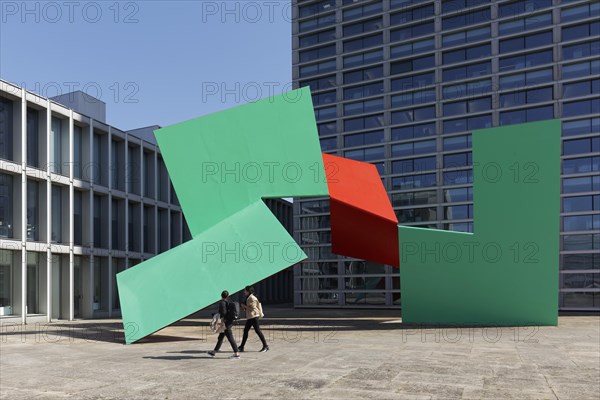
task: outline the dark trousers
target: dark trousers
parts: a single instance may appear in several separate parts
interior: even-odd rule
[[[227,338],[234,352],[236,353],[239,351],[232,333],[232,326],[228,326],[230,327],[226,327],[225,331],[219,334],[218,338],[217,343],[214,349],[215,352],[218,352],[222,344],[224,337],[228,337]]]
[[[258,322],[259,318],[255,317],[256,318],[247,319],[245,324],[242,342],[240,347],[244,347],[245,344],[248,338],[248,334],[251,327],[254,327],[255,332],[256,332],[260,339],[262,343],[263,347],[267,347],[267,343],[263,334],[261,330]]]

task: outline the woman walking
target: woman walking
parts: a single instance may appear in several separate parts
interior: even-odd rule
[[[245,324],[242,342],[238,350],[243,353],[245,344],[247,340],[250,327],[254,327],[256,333],[260,339],[263,347],[259,352],[265,352],[269,350],[269,347],[261,330],[258,319],[264,316],[260,302],[254,294],[254,286],[246,286],[244,293],[246,297],[246,303],[241,305],[246,312],[247,319]]]

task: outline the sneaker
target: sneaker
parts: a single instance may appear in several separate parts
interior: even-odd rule
[[[269,347],[267,346],[263,347],[259,352],[265,352],[269,351]]]
[[[207,354],[211,357],[215,357],[216,353],[213,351],[208,351]]]
[[[235,354],[231,356],[228,358],[233,359],[239,359],[237,360],[241,359],[241,356],[239,355],[235,355]]]
[[[238,347],[239,352],[244,352],[244,347],[240,346],[241,347]]]

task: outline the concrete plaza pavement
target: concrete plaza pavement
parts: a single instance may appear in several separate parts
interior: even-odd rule
[[[418,327],[402,325],[398,310],[319,310],[264,307],[267,316],[261,323],[272,350],[259,354],[260,344],[252,331],[241,360],[230,360],[231,349],[226,340],[216,358],[210,358],[206,352],[214,347],[216,336],[208,333],[209,309],[162,330],[136,344],[124,345],[122,327],[119,320],[89,320],[22,325],[2,324],[0,343],[0,399],[194,399],[198,398],[299,399],[453,399],[596,399],[600,398],[600,316],[560,316],[558,327],[487,328]],[[239,344],[244,320],[235,329]]]

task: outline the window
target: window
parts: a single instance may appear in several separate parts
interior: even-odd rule
[[[423,7],[413,8],[413,9],[403,12],[392,14],[390,17],[390,26],[402,24],[414,21],[420,21],[426,18],[434,16],[434,8],[433,4]]]
[[[548,88],[533,89],[503,94],[500,95],[500,107],[511,107],[520,105],[529,104],[547,101],[551,101],[553,98],[553,91],[552,87],[546,87]]]
[[[430,89],[432,90],[427,90],[412,92],[405,93],[393,96],[392,95],[391,102],[392,107],[402,107],[421,104],[435,101],[436,97],[435,89]]]
[[[600,152],[600,137],[594,137],[592,138],[585,138],[581,139],[567,140],[563,141],[563,155],[568,155],[581,154],[595,152]]]
[[[347,21],[371,15],[382,12],[382,1],[376,1],[376,2],[362,6],[345,10],[343,12],[343,20]]]
[[[595,98],[597,99],[586,100],[567,103],[563,103],[563,117],[567,117],[571,116],[591,114],[596,114],[596,115],[600,113],[600,98]]]
[[[322,12],[334,10],[335,6],[335,0],[324,0],[309,5],[299,6],[299,17],[301,18],[314,15]]]
[[[427,56],[413,59],[405,61],[399,61],[392,63],[391,62],[390,71],[391,74],[397,74],[420,70],[423,69],[431,68],[435,66],[435,58],[432,54],[431,56]]]
[[[580,63],[565,65],[563,65],[562,72],[562,78],[567,79],[585,76],[592,75],[600,75],[600,60],[594,60],[592,61],[587,61]]]
[[[447,30],[466,26],[478,23],[484,21],[490,21],[491,19],[490,8],[486,8],[481,10],[480,10],[462,14],[454,16],[444,17],[442,20],[442,29]]]
[[[552,5],[552,1],[546,0],[523,0],[505,4],[499,5],[499,17],[504,17],[516,15],[524,13],[530,13],[536,10],[541,9],[548,7]]]
[[[390,40],[391,42],[408,39],[425,35],[432,34],[435,32],[435,27],[433,21],[424,23],[400,29],[392,30],[390,33]]]
[[[11,160],[13,159],[13,104],[10,100],[0,97],[0,158]]]
[[[554,69],[550,68],[540,70],[517,74],[501,76],[499,80],[501,90],[537,84],[551,82],[553,79],[553,70]]]
[[[382,17],[376,18],[361,22],[347,25],[343,26],[343,33],[345,37],[373,31],[378,30],[383,28],[383,21]]]
[[[335,44],[327,46],[314,49],[302,51],[300,53],[300,62],[307,62],[315,60],[332,56],[335,56],[336,52],[336,45]]]
[[[581,135],[593,133],[600,133],[600,118],[591,118],[589,119],[585,119],[573,121],[563,122],[562,127],[562,132],[563,136]]]
[[[454,220],[473,219],[473,205],[461,205],[459,206],[452,206],[444,207],[444,214],[445,212],[444,218],[448,220]]]
[[[567,46],[562,46],[563,56],[563,60],[579,59],[580,58],[587,57],[592,55],[596,55],[600,54],[600,40],[596,41]]]
[[[391,47],[390,51],[390,55],[392,58],[420,53],[435,49],[435,42],[433,37],[429,39],[421,40],[406,44]]]
[[[39,167],[39,137],[38,139],[39,131],[39,115],[38,111],[27,107],[27,165],[34,167]]]
[[[539,52],[521,55],[517,56],[501,58],[499,62],[500,67],[500,71],[504,71],[521,69],[535,66],[550,63],[553,61],[553,57],[552,50],[547,50]]]
[[[344,157],[359,161],[368,161],[380,159],[384,159],[384,146],[378,147],[373,147],[361,149],[348,150],[344,152]]]
[[[62,192],[61,187],[56,185],[52,185],[51,190],[52,202],[51,206],[52,210],[51,215],[52,215],[51,226],[51,241],[55,243],[61,242],[62,238],[62,209],[63,205],[62,198]]]
[[[37,181],[29,180],[27,182],[27,240],[35,241],[39,241],[39,198],[38,194],[39,186]]]
[[[550,105],[541,107],[531,108],[523,110],[506,111],[500,113],[500,125],[508,125],[550,119],[554,118],[553,107],[554,106]]]
[[[443,60],[444,64],[448,64],[466,61],[467,60],[474,60],[480,58],[486,57],[491,55],[491,44],[484,44],[484,45],[473,47],[461,49],[443,53]]]
[[[321,78],[307,81],[300,81],[300,87],[309,86],[312,92],[331,88],[336,87],[336,76],[334,75]]]
[[[335,118],[337,117],[337,109],[335,105],[331,107],[322,108],[318,109],[315,110],[315,116],[317,120],[317,121]]]
[[[435,118],[435,106],[430,106],[421,108],[398,111],[392,113],[392,124],[398,124],[414,122],[426,120]]]
[[[563,160],[562,166],[563,174],[572,174],[583,173],[596,172],[600,170],[600,157],[582,157],[584,158],[567,159]]]
[[[508,39],[502,40],[500,42],[500,54],[505,53],[517,51],[526,49],[530,49],[541,46],[546,45],[552,44],[552,31],[543,32],[531,35]]]
[[[444,162],[444,168],[455,168],[462,167],[471,166],[472,162],[472,152],[464,153],[448,154],[443,156]]]
[[[327,61],[316,64],[305,66],[300,67],[300,77],[306,77],[333,71],[336,69],[336,63],[335,59],[330,61]]]
[[[408,90],[424,86],[433,85],[435,82],[435,75],[433,71],[429,73],[415,75],[394,79],[391,82],[391,87],[392,91]]]
[[[363,97],[367,97],[375,95],[382,94],[383,92],[383,82],[376,82],[370,84],[358,86],[353,87],[344,89],[344,99],[347,100],[355,99]]]
[[[567,232],[572,231],[585,231],[589,230],[600,229],[600,214],[591,215],[569,216],[562,217],[563,223],[563,231]]]
[[[351,147],[383,143],[384,139],[384,130],[379,130],[377,131],[367,132],[363,133],[348,135],[344,136],[344,145],[347,147]]]
[[[343,44],[344,52],[348,52],[357,51],[362,49],[379,45],[383,44],[383,33],[373,35],[364,37],[344,42]]]
[[[486,111],[491,110],[491,97],[484,97],[484,98],[448,103],[443,104],[443,112],[444,116],[450,116],[463,114],[470,113],[474,113],[482,111]]]
[[[505,35],[534,29],[546,26],[550,26],[552,23],[552,17],[551,13],[546,13],[526,18],[503,22],[499,24],[499,35]]]
[[[436,191],[425,191],[402,193],[398,193],[392,194],[392,206],[395,207],[420,206],[420,205],[435,204],[437,201],[437,196]]]
[[[491,115],[483,115],[483,116],[446,120],[443,123],[443,129],[444,133],[454,133],[470,131],[478,129],[488,128],[492,126],[492,119]]]
[[[577,82],[563,85],[563,98],[569,98],[590,95],[600,93],[600,79],[593,79],[595,80]]]
[[[337,132],[336,123],[337,122],[331,122],[327,123],[322,123],[317,125],[319,135],[321,136],[324,135],[333,134]]]
[[[600,196],[586,196],[570,197],[566,197],[562,199],[563,208],[563,212],[582,212],[598,210],[600,209]]]
[[[436,157],[427,157],[404,160],[392,161],[392,173],[396,174],[400,174],[416,172],[434,170],[436,169]]]
[[[424,154],[429,153],[435,153],[436,149],[436,139],[432,140],[429,140],[396,144],[392,146],[392,157],[404,157],[408,156]]]
[[[383,60],[383,50],[379,49],[380,50],[376,50],[360,54],[344,57],[344,67],[351,67],[361,65],[368,64],[376,62]]]
[[[563,193],[572,193],[587,192],[596,191],[600,190],[600,175],[595,175],[597,176],[592,176],[572,178],[563,178]]]
[[[585,4],[580,6],[568,8],[563,8],[561,11],[561,22],[566,22],[575,20],[579,19],[583,19],[592,16],[596,16],[600,15],[600,3],[594,2],[590,4]]]
[[[457,170],[455,171],[443,172],[443,185],[460,185],[471,184],[473,181],[472,174],[472,170]]]
[[[435,123],[430,123],[428,124],[423,124],[407,126],[393,128],[391,133],[392,141],[401,140],[406,140],[416,138],[424,137],[434,135],[436,131]]]
[[[330,104],[335,102],[336,100],[336,92],[334,91],[329,91],[331,92],[327,92],[318,94],[314,94],[312,97],[313,103],[315,106],[322,105]]]
[[[491,62],[485,62],[481,63],[475,64],[470,65],[447,69],[443,69],[443,78],[444,82],[476,77],[491,74]]]
[[[444,35],[442,39],[442,43],[444,47],[453,46],[472,42],[487,39],[491,37],[491,32],[490,27],[482,27],[484,28],[479,28],[456,33]]]
[[[333,14],[326,15],[308,20],[302,21],[299,24],[299,32],[306,32],[312,30],[329,26],[335,24],[336,20],[335,13],[331,13]]]
[[[51,162],[50,160],[50,171],[59,174],[61,173],[62,159],[62,120],[56,117],[52,117],[51,122],[51,135],[49,141]]]
[[[352,103],[344,104],[344,114],[346,116],[383,110],[384,104],[383,98],[377,98],[379,99],[368,100]]]
[[[436,173],[430,173],[428,174],[411,175],[405,176],[392,178],[392,190],[402,190],[418,188],[422,188],[436,186]]]
[[[7,238],[13,238],[13,176],[4,173],[0,173],[0,237]]]
[[[475,7],[475,6],[487,3],[490,1],[488,0],[442,0],[442,13],[453,12],[459,11],[465,8]]]
[[[346,72],[344,74],[344,84],[348,84],[360,82],[374,79],[379,78],[383,76],[383,66],[376,66],[374,67],[368,68]]]
[[[492,90],[492,86],[491,79],[485,79],[483,80],[477,81],[461,84],[444,86],[442,90],[444,100],[456,99],[467,96],[471,97],[487,93]]]
[[[335,138],[329,138],[327,139],[320,139],[320,143],[321,151],[325,152],[337,149],[337,139]]]
[[[444,138],[443,143],[443,150],[446,151],[458,150],[467,149],[471,148],[471,135],[463,135],[459,136],[456,136]]]
[[[329,30],[313,34],[301,36],[299,39],[299,43],[301,48],[327,42],[336,39],[335,29],[331,29]]]
[[[344,131],[350,131],[366,129],[379,128],[384,126],[384,121],[383,114],[375,115],[357,118],[349,119],[344,120]]]
[[[591,36],[598,37],[600,34],[600,22],[590,22],[592,23],[583,24],[572,26],[562,28],[562,40],[565,41],[573,40]]]

